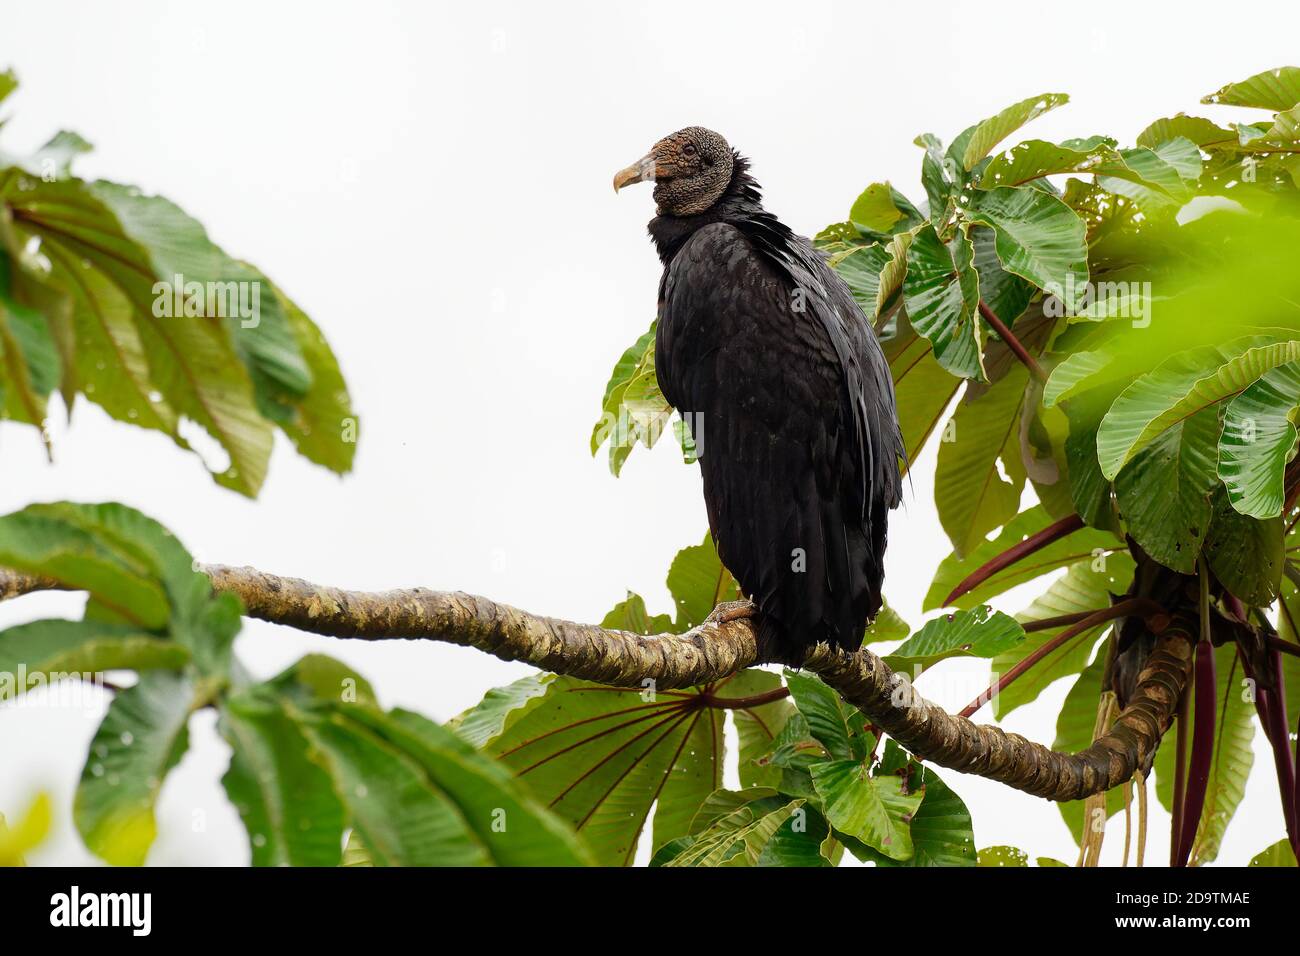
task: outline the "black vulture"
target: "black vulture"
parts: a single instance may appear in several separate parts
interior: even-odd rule
[[[905,457],[889,368],[873,331],[845,283],[813,247],[765,209],[747,161],[713,130],[690,126],[659,141],[644,158],[615,175],[614,188],[652,180],[657,211],[648,228],[664,267],[660,286],[654,362],[661,391],[690,427],[698,447],[709,524],[720,558],[758,609],[759,638],[765,650],[797,663],[818,641],[853,650],[861,645],[865,628],[880,609],[888,513],[901,497],[900,460]]]

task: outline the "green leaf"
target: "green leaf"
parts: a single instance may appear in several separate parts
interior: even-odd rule
[[[901,287],[906,269],[906,254],[914,235],[906,231],[891,238],[888,243],[879,242],[868,246],[855,247],[832,257],[829,261],[845,281],[870,322],[874,322],[884,310],[886,305]]]
[[[1000,845],[987,847],[978,851],[977,862],[977,867],[1028,867],[1028,855],[1025,851],[1009,846]]]
[[[10,566],[53,577],[71,587],[90,591],[92,599],[86,617],[107,618],[152,631],[164,632],[189,651],[199,672],[223,678],[229,670],[232,644],[241,622],[239,600],[230,594],[214,595],[208,578],[194,569],[193,559],[176,538],[161,525],[133,509],[114,503],[93,505],[61,502],[33,506],[0,519],[0,559]]]
[[[192,678],[166,672],[144,673],[136,685],[116,694],[93,739],[74,802],[74,821],[88,848],[110,865],[141,866],[156,835],[154,806],[165,775],[177,764],[188,746],[187,722],[190,714],[200,701]]]
[[[977,865],[977,856],[970,814],[963,801],[932,770],[913,763],[909,768],[914,782],[919,778],[925,798],[911,820],[910,831],[914,852],[907,861],[897,861],[861,842],[847,842],[848,849],[865,862],[873,862],[879,867],[969,867]]]
[[[1087,611],[1101,610],[1111,606],[1111,593],[1124,593],[1132,577],[1135,562],[1125,553],[1115,553],[1081,561],[1073,565],[1027,608],[1015,617],[1023,623]],[[1081,633],[1044,657],[993,699],[994,714],[1000,721],[1018,707],[1033,701],[1055,681],[1080,673],[1087,665],[1099,640],[1110,624],[1105,624]],[[1009,652],[994,659],[991,669],[996,673],[1005,673],[1050,641],[1060,636],[1065,626],[1028,633],[1025,641]]]
[[[1066,173],[1083,173],[1100,164],[1107,155],[1106,149],[1082,150],[1037,139],[1025,141],[994,157],[979,175],[980,188],[1011,187],[1023,185],[1047,175]]]
[[[739,590],[736,581],[722,564],[718,556],[711,533],[706,532],[701,544],[685,548],[675,556],[669,570],[666,583],[677,609],[675,629],[680,632],[701,624],[720,602],[738,600]]]
[[[76,375],[82,392],[119,420],[162,430],[187,449],[176,429],[178,412],[198,423],[223,447],[231,460],[228,468],[209,463],[218,482],[252,497],[262,485],[272,445],[272,430],[258,408],[251,379],[228,323],[214,317],[155,318],[154,310],[161,297],[154,286],[162,280],[149,251],[129,235],[116,215],[89,186],[74,179],[44,183],[16,170],[0,176],[0,201],[10,209],[17,241],[40,240],[40,251],[50,264],[50,280],[73,296],[78,345]]]
[[[811,735],[824,746],[829,754],[836,759],[863,759],[870,750],[871,735],[865,728],[865,719],[861,713],[843,701],[837,692],[831,689],[815,676],[786,669],[784,677],[796,707],[806,722]]]
[[[1199,411],[1240,392],[1270,369],[1300,358],[1300,341],[1276,341],[1266,336],[1249,336],[1221,345],[1192,349],[1175,355],[1125,388],[1103,419],[1098,432],[1098,457],[1104,476],[1113,479],[1123,466],[1165,429]]]
[[[628,865],[653,805],[657,802],[653,841],[655,849],[685,833],[691,818],[707,795],[720,786],[723,754],[722,711],[702,705],[697,690],[655,696],[624,688],[615,689],[559,676],[546,681],[544,694],[533,696],[527,688],[514,696],[522,702],[501,719],[502,697],[485,702],[502,729],[484,747],[522,780],[536,797],[580,833],[601,865]],[[473,712],[460,722],[466,729],[480,723]]]
[[[1200,149],[1196,143],[1186,137],[1178,136],[1161,143],[1154,148],[1154,152],[1165,162],[1175,169],[1180,178],[1189,183],[1195,183],[1201,176],[1203,165]]]
[[[921,783],[926,795],[911,824],[911,832],[915,853],[907,865],[918,867],[967,867],[975,865],[977,857],[970,813],[961,798],[930,768],[926,767],[921,775]]]
[[[369,853],[356,830],[351,830],[348,835],[340,865],[346,867],[373,867],[373,862]]]
[[[1183,181],[1187,163],[1195,164],[1194,180],[1199,173],[1199,155],[1194,144],[1184,139],[1171,141],[1191,149],[1193,154],[1189,157],[1182,147],[1174,147],[1169,157],[1182,163],[1182,169],[1156,151],[1142,147],[1119,151],[1119,161],[1107,163],[1098,168],[1098,185],[1107,191],[1129,198],[1145,212],[1166,214],[1174,210],[1191,198],[1191,193]]]
[[[188,306],[198,307],[200,318],[219,319],[227,328],[243,363],[247,366],[260,397],[266,399],[264,382],[278,391],[302,397],[312,388],[312,375],[282,308],[281,300],[258,270],[233,259],[211,241],[202,225],[164,197],[143,195],[138,189],[100,180],[88,186],[89,191],[112,212],[133,241],[146,250],[153,267],[153,278],[170,287],[163,290],[151,284],[155,297],[191,296],[191,288],[199,290],[193,302],[185,302],[185,315],[165,311],[159,317],[156,297],[153,313],[163,321],[189,318]],[[175,300],[163,304],[176,306]]]
[[[1104,385],[1127,381],[1132,377],[1116,360],[1118,348],[1103,348],[1096,350],[1075,352],[1069,355],[1052,371],[1044,388],[1043,405],[1049,408],[1087,389],[1099,389]]]
[[[899,424],[909,465],[917,459],[922,449],[937,427],[942,416],[963,380],[951,374],[936,361],[930,341],[918,334],[900,313],[898,333],[895,339],[884,344],[894,383]]]
[[[3,251],[8,242],[5,225],[0,221],[0,300],[13,310],[33,315],[40,328],[29,333],[21,321],[18,331],[35,337],[35,344],[29,339],[22,349],[27,353],[29,379],[38,385],[38,392],[48,384],[50,389],[57,387],[64,400],[65,412],[70,415],[75,406],[77,338],[73,320],[73,305],[71,297],[55,286],[44,272],[29,271],[18,265],[27,250],[17,256]],[[47,356],[46,347],[53,347],[53,358]]]
[[[507,685],[490,689],[480,703],[448,724],[464,739],[477,748],[482,749],[492,740],[501,735],[512,712],[527,705],[529,701],[544,696],[555,676],[536,672]]]
[[[855,760],[837,760],[814,765],[811,770],[814,786],[824,802],[826,816],[835,829],[856,838],[891,859],[908,860],[914,853],[910,829],[911,822],[926,795],[924,791],[908,792],[903,778],[894,776],[871,777],[865,763]]]
[[[329,775],[307,756],[308,743],[280,702],[271,695],[243,691],[222,702],[220,713],[220,731],[233,750],[229,769],[221,780],[249,835],[253,866],[338,866],[345,820],[343,807],[335,795]]]
[[[1296,867],[1298,862],[1287,838],[1283,838],[1252,858],[1248,865],[1252,867]]]
[[[966,177],[961,174],[958,161],[945,155],[941,141],[932,134],[926,133],[914,138],[914,144],[926,150],[922,162],[922,183],[926,193],[929,212],[929,220],[941,229],[947,221],[950,213],[952,199],[960,181],[963,186]],[[959,145],[954,142],[954,149]]]
[[[587,865],[593,861],[580,840],[497,762],[477,752],[466,736],[480,739],[504,725],[511,707],[538,695],[522,681],[490,697],[480,712],[461,717],[465,737],[406,710],[381,711],[365,681],[333,659],[310,655],[273,680],[236,696],[227,709],[233,721],[223,725],[240,757],[242,746],[253,759],[246,773],[234,761],[226,783],[245,816],[257,852],[257,835],[268,827],[277,834],[267,849],[314,855],[338,860],[344,819],[336,821],[330,791],[357,830],[348,841],[364,846],[367,861],[380,865],[484,865],[525,866]],[[290,826],[320,811],[330,838],[315,833],[316,845],[294,848]],[[304,756],[324,771],[325,792],[321,790],[321,774],[303,763]],[[239,793],[231,784],[238,772]]]
[[[1228,84],[1217,91],[1204,97],[1201,102],[1211,104],[1230,105],[1259,108],[1277,111],[1287,110],[1300,103],[1300,68],[1287,66],[1258,73],[1244,80]]]
[[[636,374],[648,354],[653,351],[657,321],[625,351],[615,365],[602,400],[602,418],[594,426],[590,444],[593,456],[610,436],[619,416],[619,410],[628,384]]]
[[[0,380],[4,401],[2,408],[7,417],[44,428],[48,396],[57,387],[60,376],[60,364],[56,345],[44,318],[36,311],[21,305],[9,297],[4,289],[8,282],[0,282],[0,361],[4,374]],[[0,259],[0,270],[5,266],[4,261]]]
[[[1048,93],[1026,99],[1008,107],[994,116],[984,120],[975,126],[967,141],[961,159],[963,167],[968,171],[989,154],[994,147],[1013,132],[1040,115],[1068,102],[1068,95]]]
[[[0,148],[0,167],[16,166],[33,175],[47,180],[68,178],[71,174],[71,164],[79,156],[93,151],[93,146],[77,133],[62,129],[35,152],[27,155],[13,155]]]
[[[821,839],[807,829],[808,812],[802,799],[788,801],[783,797],[765,797],[743,803],[738,809],[718,819],[706,829],[668,845],[652,860],[651,865],[681,867],[827,865],[817,851]],[[822,833],[827,833],[823,822]]]
[[[1025,479],[1017,429],[1027,381],[1027,371],[1017,363],[1002,379],[980,394],[968,393],[943,433],[935,475],[935,500],[941,522],[957,553],[964,556],[980,545],[987,533],[1011,520],[1017,513]],[[1008,463],[1008,477],[1004,479],[998,469],[999,458]]]
[[[22,867],[27,865],[24,856],[45,841],[51,828],[52,819],[51,802],[47,794],[39,793],[12,827],[7,825],[4,815],[0,813],[0,867]]]
[[[1271,605],[1278,595],[1283,571],[1283,523],[1281,517],[1261,520],[1241,515],[1228,504],[1225,491],[1221,488],[1216,491],[1212,506],[1212,518],[1205,544],[1205,553],[1211,569],[1222,584],[1248,606],[1265,607]]]
[[[609,445],[609,462],[612,473],[617,476],[636,443],[652,449],[669,423],[673,410],[659,390],[654,359],[654,345],[656,322],[619,360],[608,384],[602,406],[602,415],[593,428],[590,445],[593,456],[606,441]],[[683,426],[673,428],[688,464],[696,459],[698,452],[688,428]]]
[[[1221,127],[1209,120],[1180,113],[1173,117],[1158,120],[1151,124],[1136,137],[1137,145],[1152,148],[1178,137],[1186,138],[1198,146],[1204,147],[1211,144],[1219,144],[1235,142],[1237,137],[1231,131]]]
[[[896,207],[892,198],[892,189],[889,182],[871,184],[855,201],[850,212],[850,220],[860,229],[884,233],[889,231],[894,224],[903,217],[903,213]]]
[[[873,622],[868,626],[863,644],[900,640],[907,637],[910,632],[910,626],[896,611],[885,602]]]
[[[952,606],[964,609],[974,607],[1014,587],[1045,574],[1104,554],[1122,547],[1120,540],[1110,532],[1085,526],[1057,540],[992,575],[983,583],[955,601]],[[1041,505],[1035,505],[1006,522],[995,538],[983,541],[963,557],[953,552],[941,562],[924,599],[923,610],[927,611],[942,607],[948,594],[973,572],[1014,546],[1045,529],[1051,522]]]
[[[454,733],[413,712],[398,709],[386,714],[370,706],[335,706],[334,711],[369,728],[419,766],[436,795],[456,809],[462,822],[485,848],[492,863],[502,866],[569,866],[590,865],[593,861],[586,847],[561,820],[530,797],[525,790],[500,764],[482,755]]]
[[[492,862],[487,849],[471,830],[457,808],[440,796],[417,763],[359,721],[349,718],[330,707],[301,709],[291,705],[289,712],[309,743],[313,757],[332,779],[336,794],[377,865],[480,866]]]
[[[1110,530],[1118,534],[1122,531],[1113,492],[1113,484],[1103,476],[1097,454],[1097,429],[1122,385],[1117,384],[1109,388],[1097,388],[1069,401],[1064,407],[1068,431],[1063,448],[1066,460],[1070,500],[1081,519],[1090,526]]]
[[[983,227],[972,227],[967,231],[975,249],[973,261],[979,277],[980,299],[1010,328],[1025,311],[1034,292],[1033,286],[1020,277],[1003,270],[995,250],[996,240],[993,230]]]
[[[1228,403],[1218,447],[1217,475],[1224,481],[1230,503],[1241,514],[1263,519],[1281,515],[1284,499],[1283,478],[1286,464],[1294,452],[1297,436],[1294,420],[1300,404],[1300,363],[1288,363],[1272,368]]]
[[[0,518],[0,566],[39,576],[50,577],[72,589],[88,591],[98,601],[114,609],[122,618],[148,630],[160,630],[168,623],[170,608],[164,590],[147,570],[85,531],[43,512],[37,506]]]
[[[746,789],[758,786],[778,786],[782,775],[779,767],[758,764],[759,759],[770,753],[779,734],[796,709],[788,698],[757,706],[730,710],[738,738],[738,769],[741,786]],[[782,686],[782,680],[778,674],[752,668],[740,672],[725,682],[717,691],[718,695],[731,700],[768,693]]]
[[[627,598],[612,609],[601,622],[601,627],[627,631],[638,634],[651,635],[672,631],[675,627],[671,616],[662,614],[651,616],[646,609],[643,598],[638,594],[629,591]]]
[[[930,621],[885,659],[891,668],[909,673],[918,667],[926,669],[943,660],[957,656],[984,658],[997,657],[1024,641],[1026,635],[1021,625],[1009,616],[984,605],[971,610],[959,611],[941,616]]]
[[[954,375],[983,381],[987,378],[982,364],[983,330],[977,318],[979,295],[979,276],[973,265],[973,247],[965,235],[959,235],[950,247],[941,242],[932,227],[926,225],[917,232],[907,250],[907,268],[902,287],[905,306],[912,328],[930,342],[937,362]]]
[[[1126,464],[1115,480],[1116,498],[1128,532],[1150,557],[1173,570],[1186,574],[1194,573],[1203,541],[1208,533],[1211,514],[1210,497],[1218,483],[1215,464],[1219,425],[1217,409],[1205,408],[1176,423],[1158,435]]]
[[[689,834],[699,834],[708,830],[738,810],[747,806],[758,810],[773,809],[783,806],[786,801],[776,789],[768,787],[759,787],[735,791],[724,789],[716,790],[705,799],[689,825]]]
[[[785,725],[773,741],[769,754],[761,759],[762,764],[789,772],[782,774],[778,789],[785,793],[806,796],[815,796],[807,770],[813,764],[823,762],[831,756],[820,742],[813,738],[806,718],[797,710],[788,717]]]
[[[1040,190],[1026,187],[997,187],[989,190],[971,190],[966,216],[969,222],[992,226],[995,236],[995,249],[1004,269],[1057,296],[1072,310],[1083,292],[1088,280],[1088,256],[1084,221],[1060,199]]]
[[[378,702],[372,687],[366,679],[338,660],[323,654],[307,654],[266,683],[267,687],[287,700],[296,702],[301,706],[313,707],[329,703],[360,704],[378,708]]]
[[[12,278],[16,285],[25,280],[29,289],[43,289],[47,305],[42,309],[53,329],[60,326],[65,332],[55,338],[63,342],[63,392],[69,409],[79,389],[117,420],[164,432],[183,448],[189,447],[177,432],[178,414],[153,380],[141,333],[136,324],[146,305],[135,284],[137,277],[130,272],[117,278],[138,296],[135,304],[112,276],[83,264],[92,261],[56,243],[45,246],[42,237],[15,227],[14,243],[40,241],[50,272],[45,282],[17,270]],[[60,187],[66,194],[53,207],[56,214],[76,215],[79,197],[77,184],[66,184]],[[103,232],[121,231],[106,209],[96,208]],[[134,252],[135,272],[147,270],[142,250]],[[14,177],[20,187],[31,180]]]
[[[79,621],[46,619],[15,626],[0,632],[0,700],[11,700],[41,683],[51,683],[68,678],[89,679],[93,675],[110,670],[180,670],[191,657],[183,646],[139,631],[128,626],[95,620]]]
[[[337,360],[323,334],[305,313],[280,290],[268,281],[266,285],[276,298],[300,350],[312,383],[305,395],[296,395],[288,390],[267,388],[269,401],[274,407],[273,413],[268,412],[303,457],[338,474],[348,473],[353,466],[359,433],[359,423]]]

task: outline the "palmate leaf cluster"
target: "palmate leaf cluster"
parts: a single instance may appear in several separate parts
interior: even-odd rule
[[[0,631],[0,666],[5,701],[60,680],[98,681],[104,673],[135,672],[136,682],[116,692],[90,745],[72,809],[76,826],[89,850],[112,865],[142,864],[156,836],[155,806],[164,780],[188,750],[190,718],[201,708],[216,709],[219,730],[233,754],[222,782],[247,831],[255,865],[339,865],[347,831],[374,863],[393,865],[583,865],[593,861],[587,846],[499,762],[475,749],[464,737],[414,712],[381,709],[368,682],[334,658],[309,654],[270,680],[254,680],[231,653],[242,610],[235,596],[215,593],[180,542],[156,522],[123,505],[37,504],[0,519],[0,566],[49,577],[89,595],[81,619],[42,619]]]
[[[4,417],[36,426],[49,444],[49,403],[56,391],[70,416],[78,400],[93,402],[118,421],[167,434],[180,448],[192,449],[195,432],[204,432],[221,451],[208,453],[205,463],[218,483],[254,497],[265,479],[276,428],[308,459],[341,474],[352,468],[358,425],[338,363],[318,328],[296,304],[257,268],[228,254],[211,240],[202,226],[171,201],[119,183],[82,180],[71,173],[74,160],[91,149],[78,135],[64,131],[30,156],[15,154],[0,144],[0,404]],[[0,105],[18,85],[11,73],[0,74]]]
[[[1154,121],[1127,148],[1105,135],[1086,135],[1058,142],[1014,137],[1025,123],[1068,102],[1062,93],[1030,97],[960,132],[947,146],[933,134],[917,136],[925,201],[914,203],[890,183],[873,183],[852,203],[847,220],[827,227],[815,239],[876,328],[890,364],[908,461],[936,439],[935,507],[954,549],[936,571],[923,610],[940,610],[959,583],[1001,553],[1074,514],[1083,526],[954,599],[959,609],[972,609],[1016,586],[1053,573],[1058,576],[1018,619],[1022,623],[1105,607],[1133,581],[1130,539],[1149,557],[1178,573],[1194,574],[1202,562],[1244,606],[1278,610],[1283,639],[1296,640],[1294,525],[1287,470],[1296,453],[1300,379],[1300,283],[1294,264],[1300,230],[1300,69],[1287,67],[1230,84],[1204,101],[1247,108],[1246,119],[1226,125],[1182,113]],[[1109,627],[1079,634],[1040,660],[993,702],[1000,719],[1063,677],[1075,682],[1058,719],[1058,748],[1080,749],[1090,743],[1101,687],[1100,648]],[[1240,664],[1230,647],[1217,668],[1237,681],[1223,686],[1214,770],[1193,862],[1213,860],[1251,768],[1252,707],[1239,706]],[[1061,627],[1035,631],[991,655],[993,671],[1003,673],[1062,634]],[[1007,328],[1044,369],[1043,381],[1016,359],[982,308]],[[1287,655],[1289,714],[1297,714],[1299,667]],[[609,453],[620,467],[635,443],[613,433]],[[638,365],[653,368],[653,336],[637,343]],[[1156,765],[1162,801],[1168,805],[1172,766]],[[1082,807],[1061,808],[1076,837],[1081,834]],[[643,391],[638,399],[668,417],[670,410]],[[620,364],[611,381],[611,396],[626,374]],[[1027,490],[1037,502],[1022,511]]]

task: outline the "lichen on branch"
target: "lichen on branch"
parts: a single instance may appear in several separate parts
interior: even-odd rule
[[[336,638],[371,640],[432,640],[472,647],[505,660],[525,662],[546,671],[616,686],[679,689],[719,680],[754,664],[791,663],[761,652],[751,617],[721,615],[681,634],[643,635],[536,615],[471,594],[414,588],[375,592],[350,591],[243,567],[200,565],[217,590],[237,594],[250,617]],[[1030,794],[1054,800],[1077,800],[1122,784],[1139,771],[1146,773],[1188,679],[1192,648],[1188,628],[1176,622],[1162,632],[1140,676],[1136,693],[1107,734],[1076,755],[1061,753],[994,726],[977,724],[925,700],[906,680],[866,647],[851,653],[818,644],[801,663],[913,754],[937,765],[993,779]],[[0,570],[0,599],[60,586],[58,582]]]

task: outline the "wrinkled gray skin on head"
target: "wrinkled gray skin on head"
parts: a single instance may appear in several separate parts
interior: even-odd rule
[[[650,151],[655,160],[655,184],[653,194],[660,215],[687,216],[702,213],[711,207],[722,195],[730,182],[734,167],[734,152],[720,134],[702,127],[687,127],[660,140]]]

